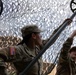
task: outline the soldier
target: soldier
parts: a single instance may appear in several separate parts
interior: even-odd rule
[[[55,33],[60,27],[57,28],[49,38],[49,39],[45,40],[42,40],[41,37],[40,33],[42,32],[38,27],[37,25],[28,25],[26,26],[25,26],[21,29],[22,35],[23,40],[17,45],[16,46],[12,46],[5,48],[0,49],[0,56],[3,60],[4,61],[9,62],[13,62],[14,65],[17,70],[17,75],[19,75],[29,64],[34,58],[34,57],[38,56],[37,55],[43,47],[47,42],[52,36],[54,33],[55,35]],[[43,62],[41,58],[39,59],[38,60],[30,69],[27,73],[27,75],[41,75],[43,70],[43,66],[42,68],[43,64],[42,66]],[[70,21],[71,24],[71,20],[70,19],[66,19],[69,20],[68,25]],[[58,37],[54,40],[55,42]]]
[[[63,45],[62,49],[61,50],[60,57],[59,55],[59,60],[57,66],[57,70],[56,75],[76,75],[76,46],[72,47],[71,46],[73,42],[73,40],[76,35],[76,29],[71,35],[65,42]]]

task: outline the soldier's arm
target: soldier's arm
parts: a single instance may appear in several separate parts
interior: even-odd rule
[[[6,71],[6,67],[4,66],[6,66],[4,61],[1,57],[0,59],[0,74],[3,75],[7,75]]]
[[[5,62],[8,61],[8,48],[1,48],[0,51],[0,75],[7,75],[6,65]]]
[[[61,51],[59,59],[59,63],[63,63],[66,62],[68,58],[68,53],[73,42],[73,40],[76,35],[76,30],[74,30],[70,37],[67,39],[63,45],[63,48],[62,46]],[[60,62],[63,60],[64,62]]]
[[[1,58],[5,61],[9,60],[8,59],[9,49],[8,47],[6,48],[1,48],[0,51],[0,58]]]
[[[5,47],[0,49],[0,56],[4,61],[5,62],[11,62],[17,58],[15,57],[17,53],[16,54],[16,50],[15,46],[11,46],[9,47]]]
[[[57,62],[62,63],[67,62],[68,56],[68,52],[72,44],[73,40],[72,38],[68,38],[63,45],[62,49],[61,47],[61,52],[59,57],[59,61]]]
[[[45,45],[50,39],[60,28],[67,20],[68,22],[68,26],[72,21],[72,20],[68,18],[69,19],[65,19],[63,23],[56,29],[54,31],[51,36],[47,39],[45,40],[43,40],[43,45]],[[60,34],[54,39],[54,40],[52,44],[54,43],[59,36]]]
[[[57,64],[57,68],[56,75],[63,74],[64,72],[64,75],[65,75],[66,71],[66,69],[68,62],[68,53],[71,46],[73,42],[73,39],[74,35],[72,34],[64,43],[62,48],[61,49],[61,50],[58,62]]]
[[[58,30],[62,25],[61,25],[56,29],[55,29],[51,36],[47,39],[45,40],[43,40],[43,45],[45,45],[50,39]],[[58,37],[56,37],[54,41],[55,42]]]
[[[25,59],[27,55],[28,58],[30,56],[24,51],[22,46],[18,45],[20,46],[12,46],[5,48],[0,49],[0,57],[6,62],[12,62],[21,61],[23,59],[24,61],[24,57]],[[25,56],[23,55],[24,53],[25,55]],[[22,47],[22,48],[21,49],[21,47]]]

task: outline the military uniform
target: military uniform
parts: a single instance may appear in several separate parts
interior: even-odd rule
[[[17,70],[17,75],[19,75],[29,64],[37,55],[39,53],[40,49],[37,45],[34,50],[31,49],[27,47],[28,46],[24,43],[22,44],[20,44],[16,46],[12,46],[5,48],[0,49],[0,57],[6,62],[13,62],[14,65]],[[30,69],[27,73],[27,75],[41,75],[42,73],[42,68],[43,70],[42,63],[42,59],[40,58]],[[24,27],[21,29],[22,35],[23,38],[27,36],[29,34],[34,32],[39,33],[42,31],[39,29],[38,28],[36,25],[29,25],[31,26],[27,25],[29,26]]]
[[[29,64],[37,55],[40,51],[42,47],[40,47],[36,46],[35,49],[36,50],[33,50],[27,47],[28,46],[24,43],[22,44],[20,44],[16,46],[13,46],[5,48],[0,49],[0,57],[4,59],[4,61],[9,62],[13,62],[14,65],[17,70],[17,75],[19,75],[19,73],[21,73]],[[38,60],[30,69],[27,73],[27,75],[42,75],[43,69],[43,64],[41,56],[39,60],[38,58]],[[39,33],[42,31],[39,29],[38,28],[35,24],[35,26],[31,26],[27,25],[29,26],[24,27],[21,29],[22,35],[23,38],[29,34],[33,32],[35,32]],[[58,31],[57,30],[62,26],[59,26],[53,33],[50,37],[50,39],[53,35],[54,34]],[[49,39],[45,40],[43,40],[43,46],[47,43]],[[54,41],[58,38],[57,36],[56,39]]]
[[[76,75],[76,66],[75,62],[71,60],[69,55],[68,54],[69,51],[72,44],[73,40],[72,38],[68,38],[65,43],[64,43],[62,48],[61,51],[58,63],[57,68],[57,70],[56,75]]]
[[[0,59],[0,75],[6,75],[7,74],[6,67],[4,60],[1,58]]]
[[[18,72],[18,75],[19,75],[19,73],[23,71],[34,58],[34,56],[35,58],[39,51],[39,48],[36,46],[35,52],[32,52],[32,49],[30,49],[25,45],[27,44],[21,44],[23,45],[13,46],[7,48],[3,48],[5,49],[0,50],[1,51],[0,55],[3,55],[5,54],[5,55],[7,59],[6,59],[3,61],[10,62],[8,61],[13,62],[14,65]],[[32,67],[28,72],[27,75],[41,75],[42,69],[42,59],[40,58]],[[4,60],[4,57],[2,56],[3,58]]]
[[[36,45],[36,47],[34,51],[33,50],[28,48],[25,44],[21,45],[20,45],[16,47],[17,51],[16,53],[18,54],[14,56],[17,56],[16,60],[20,55],[20,59],[22,59],[22,61],[17,62],[19,63],[15,62],[14,64],[18,71],[18,72],[22,72],[25,68],[37,55],[40,50],[39,49]],[[42,59],[40,58],[32,67],[29,71],[27,75],[41,75],[42,69]],[[20,65],[20,69],[19,67]]]

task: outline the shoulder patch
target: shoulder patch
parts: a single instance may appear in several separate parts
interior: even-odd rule
[[[16,50],[15,47],[11,46],[13,47],[10,47],[10,55],[15,55]]]

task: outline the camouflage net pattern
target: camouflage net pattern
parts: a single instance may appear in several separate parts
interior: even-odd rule
[[[21,39],[13,36],[0,36],[0,48],[11,46],[16,45],[21,41]]]
[[[64,20],[68,17],[69,17],[73,14],[69,7],[70,3],[71,0],[2,0],[4,9],[1,16],[0,17],[0,36],[5,37],[9,36],[20,37],[21,39],[21,34],[20,29],[24,26],[31,24],[36,24],[40,28],[44,30],[45,30],[42,34],[42,38],[45,39],[49,37],[57,27],[59,27]],[[67,38],[74,29],[76,29],[76,20],[74,19],[71,25],[66,27],[64,31],[61,34],[54,44],[49,48],[47,50],[42,56],[44,62],[47,63],[54,63],[56,57],[58,53],[59,53],[62,46],[62,45]],[[1,45],[7,46],[9,46],[7,45],[11,43],[8,40],[8,44],[7,42],[2,43],[1,41],[5,41],[3,39],[0,41]],[[50,65],[47,65],[46,63],[46,72],[47,70]],[[75,40],[73,45],[76,45]],[[11,44],[12,45],[13,45],[12,41]],[[16,39],[11,38],[14,40]],[[55,65],[57,62],[56,60]],[[0,46],[2,47],[4,46]]]

